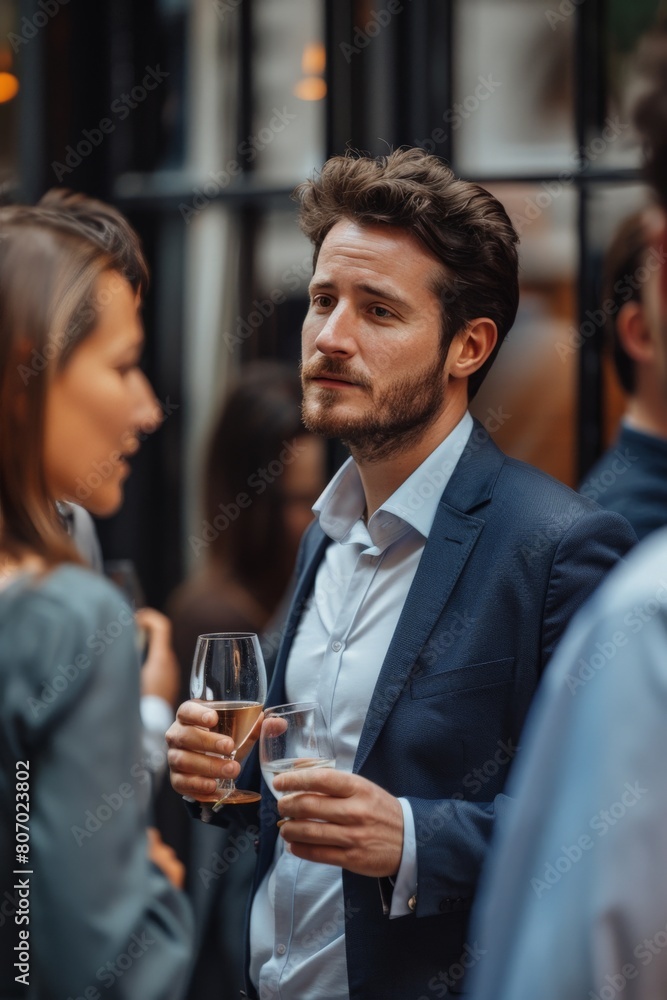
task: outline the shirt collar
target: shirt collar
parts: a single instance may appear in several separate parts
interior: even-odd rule
[[[400,487],[381,506],[371,517],[366,527],[362,520],[365,502],[361,480],[353,458],[348,459],[336,474],[313,506],[313,510],[319,519],[320,527],[332,540],[341,542],[362,541],[360,530],[379,548],[384,548],[411,527],[427,539],[435,517],[439,501],[472,431],[474,421],[467,411],[457,425]]]

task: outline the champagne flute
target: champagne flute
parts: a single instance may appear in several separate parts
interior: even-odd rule
[[[266,694],[266,672],[260,644],[256,633],[214,633],[199,635],[195,651],[191,677],[191,695],[194,700],[218,712],[218,723],[214,728],[217,733],[233,738],[235,746],[230,758],[219,754],[226,759],[234,759],[238,750],[250,734],[262,710]],[[238,789],[232,779],[217,779],[220,797],[213,807],[214,812],[223,805],[253,802],[260,799],[260,793]]]
[[[274,796],[279,800],[285,793],[273,788],[275,775],[298,769],[318,767],[334,769],[336,762],[332,739],[320,704],[312,702],[288,704],[267,709],[262,722],[260,737],[260,765],[264,780]]]

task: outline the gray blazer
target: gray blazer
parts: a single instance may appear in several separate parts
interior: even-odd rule
[[[142,762],[139,710],[139,675],[133,617],[117,589],[90,571],[66,564],[33,583],[23,576],[0,593],[0,978],[3,999],[18,997],[58,998],[104,996],[106,1000],[177,1000],[182,994],[190,949],[191,917],[186,900],[147,859],[146,828],[149,775]],[[19,943],[28,955],[30,992],[16,977],[24,970],[15,968]],[[21,819],[29,834],[28,851],[18,850],[15,820]]]

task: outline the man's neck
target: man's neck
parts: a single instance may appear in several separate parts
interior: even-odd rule
[[[651,401],[635,396],[630,399],[624,416],[629,426],[636,430],[649,434],[667,439],[667,402],[661,398]]]
[[[467,409],[467,400],[463,400],[456,405],[445,406],[437,420],[427,428],[417,442],[412,441],[409,448],[376,462],[357,459],[351,447],[352,454],[358,469],[366,501],[365,519],[368,520],[379,508],[410,476],[445,439],[459,423]]]

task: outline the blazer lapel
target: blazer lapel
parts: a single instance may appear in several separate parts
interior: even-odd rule
[[[490,440],[481,425],[475,422],[475,428],[458,464],[440,501],[433,525],[376,684],[360,739],[353,769],[356,774],[362,768],[389,714],[410,676],[410,672],[444,608],[484,526],[484,519],[468,512],[483,505],[490,499],[497,476],[505,457]]]

